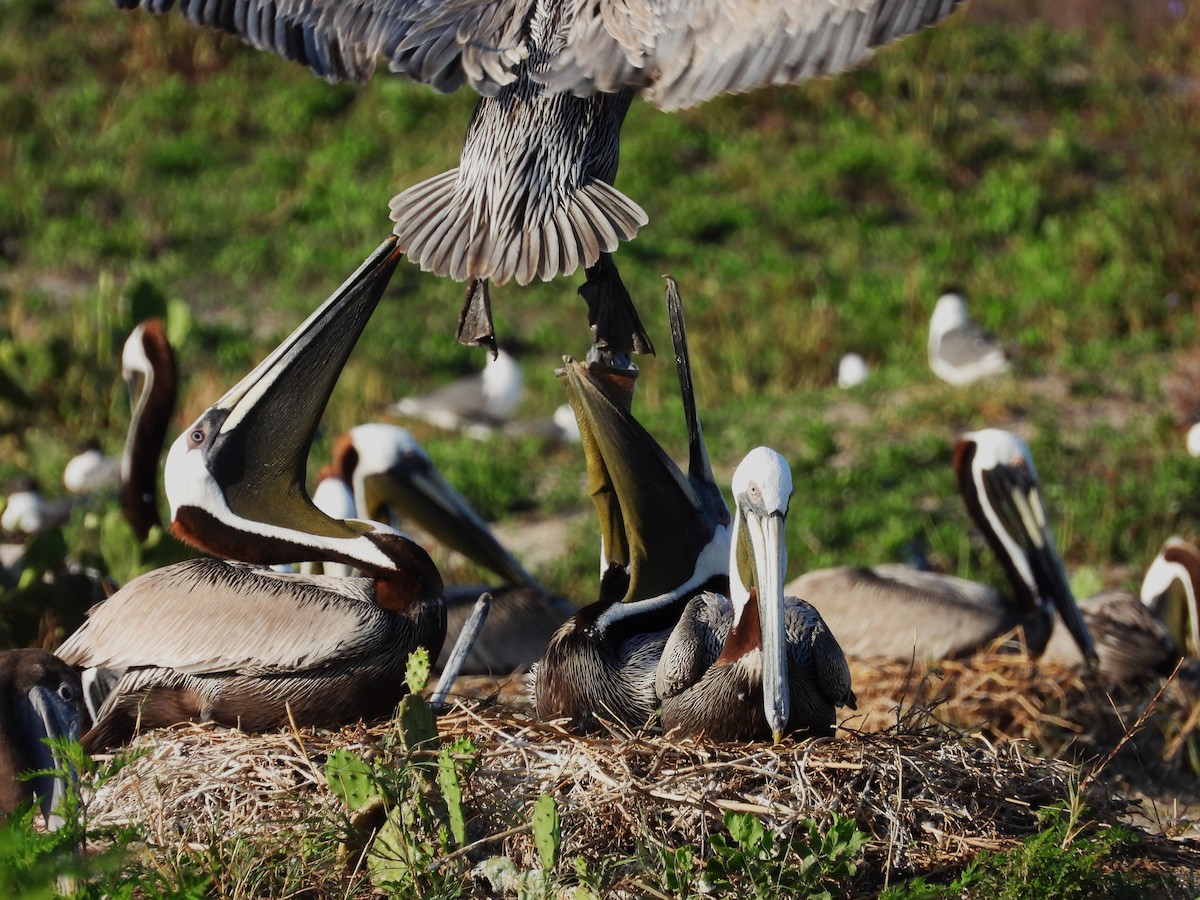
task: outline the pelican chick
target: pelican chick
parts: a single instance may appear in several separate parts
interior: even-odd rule
[[[21,778],[22,773],[49,772],[63,769],[45,738],[77,740],[82,709],[82,694],[79,675],[62,660],[41,649],[0,650],[0,813],[8,815],[24,802],[36,796],[48,830],[55,830],[63,824],[59,809],[67,790],[66,771],[56,775],[39,775],[31,779]]]

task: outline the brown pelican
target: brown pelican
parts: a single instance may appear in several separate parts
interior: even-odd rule
[[[1045,649],[1053,628],[1055,606],[1084,657],[1095,660],[1093,643],[1070,589],[1043,506],[1032,457],[1023,441],[1011,432],[987,429],[963,435],[953,453],[958,486],[973,520],[982,531],[1008,575],[1013,595],[1010,599],[994,588],[951,576],[914,570],[904,566],[840,567],[810,572],[787,584],[787,593],[804,597],[816,606],[848,655],[862,657],[941,659],[967,655],[1017,627],[1027,648],[1036,655]]]
[[[132,408],[131,421],[120,466],[120,500],[122,511],[139,540],[145,541],[151,529],[162,525],[157,505],[157,477],[158,463],[176,403],[178,375],[174,354],[161,319],[151,317],[137,325],[126,340],[122,355],[122,372],[129,389]]]
[[[587,269],[583,290],[599,346],[616,353],[651,349],[609,254],[648,221],[642,208],[614,188],[621,124],[636,91],[667,111],[689,107],[720,94],[801,81],[850,68],[867,59],[875,48],[940,20],[958,0],[858,0],[764,0],[748,6],[728,0],[671,5],[644,0],[467,0],[195,0],[180,5],[191,22],[232,32],[257,47],[298,62],[331,81],[368,79],[377,63],[447,93],[467,83],[482,95],[467,131],[459,167],[408,188],[390,202],[400,246],[422,269],[468,283],[457,336],[464,343],[494,343],[487,281],[525,283]],[[171,0],[116,0],[118,6],[166,12]]]
[[[83,742],[90,751],[126,740],[140,723],[148,727],[201,718],[257,731],[285,724],[330,725],[389,713],[404,691],[403,673],[408,653],[420,645],[436,656],[445,634],[441,578],[425,551],[394,529],[375,522],[333,520],[314,507],[303,489],[305,462],[321,414],[346,359],[379,299],[400,256],[394,239],[387,240],[343,286],[264,361],[205,412],[171,445],[165,478],[174,534],[210,553],[262,566],[313,558],[344,562],[367,574],[360,578],[290,575],[209,558],[164,567],[137,578],[91,612],[88,620],[58,651],[65,661],[80,667],[106,667],[125,671]]]
[[[931,318],[928,345],[928,360],[933,373],[951,385],[962,386],[984,378],[1009,371],[1009,361],[1003,349],[991,334],[970,320],[963,295],[955,292],[949,292],[940,297]]]
[[[665,646],[657,671],[657,689],[662,702],[662,726],[665,733],[701,734],[718,741],[772,739],[779,743],[783,735],[799,732],[807,736],[831,736],[836,722],[835,707],[857,708],[849,668],[839,644],[816,609],[806,601],[783,595],[787,561],[784,532],[792,488],[791,470],[782,456],[767,447],[753,449],[736,469],[732,484],[735,506],[729,562],[730,593],[727,597],[707,591],[691,599]]]
[[[420,420],[446,430],[460,430],[472,437],[486,439],[494,431],[503,427],[518,406],[523,395],[523,376],[518,361],[501,347],[497,349],[494,356],[489,356],[482,372],[461,378],[423,395],[403,398],[391,405],[388,411],[399,416]]]
[[[22,803],[37,796],[48,830],[54,830],[63,823],[57,811],[66,791],[65,778],[42,775],[27,780],[20,777],[21,773],[60,769],[54,754],[43,738],[78,739],[82,695],[79,676],[70,666],[48,652],[36,648],[0,651],[0,804],[0,813],[10,814]]]
[[[1197,646],[1196,587],[1200,582],[1200,554],[1194,546],[1178,538],[1170,538],[1145,573],[1139,597],[1117,590],[1104,590],[1080,602],[1081,613],[1095,642],[1098,657],[1097,672],[1108,681],[1120,685],[1171,675],[1190,645],[1193,657]],[[1080,667],[1085,662],[1073,642],[1055,630],[1042,658]]]
[[[527,667],[537,659],[558,627],[576,610],[567,600],[551,593],[511,555],[469,503],[443,477],[424,448],[406,429],[391,424],[373,423],[356,426],[335,440],[331,463],[314,496],[314,503],[333,502],[357,511],[358,517],[400,525],[392,519],[393,513],[502,580],[500,586],[446,585],[447,637],[439,663],[443,665],[478,597],[485,591],[493,595],[489,616],[461,671],[468,674],[505,674]]]
[[[696,411],[678,295],[673,281],[668,286],[668,306],[689,438],[689,465],[686,477],[629,412],[636,370],[614,370],[596,361],[585,365],[568,359],[558,374],[577,417],[588,470],[589,490],[599,518],[602,540],[600,599],[577,612],[556,634],[536,668],[534,691],[535,709],[540,718],[565,718],[586,730],[602,719],[639,727],[657,712],[656,670],[663,646],[691,596],[704,590],[728,591],[729,512],[713,478]]]

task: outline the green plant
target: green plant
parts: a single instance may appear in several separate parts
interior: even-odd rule
[[[811,898],[829,898],[857,872],[857,859],[870,836],[858,830],[854,820],[832,813],[828,830],[822,835],[815,819],[804,820],[787,839],[780,839],[751,814],[727,812],[723,818],[730,838],[718,834],[710,840],[710,852],[704,863],[702,879],[709,890],[732,891],[761,898],[774,897],[784,893]],[[676,857],[676,870],[678,879],[678,864],[684,860]]]

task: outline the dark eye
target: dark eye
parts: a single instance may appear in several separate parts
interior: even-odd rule
[[[70,702],[74,700],[74,692],[73,688],[70,684],[63,682],[59,687],[57,693],[62,700]]]

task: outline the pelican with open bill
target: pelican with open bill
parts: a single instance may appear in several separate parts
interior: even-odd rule
[[[136,729],[190,720],[209,720],[259,731],[287,724],[327,726],[389,714],[405,690],[403,674],[408,654],[420,645],[436,656],[446,634],[442,581],[427,553],[401,533],[379,523],[334,519],[317,510],[305,490],[305,464],[319,419],[347,358],[384,291],[401,253],[391,237],[315,312],[262,363],[202,415],[175,441],[168,455],[165,478],[174,534],[210,553],[254,566],[200,558],[142,575],[92,610],[88,620],[58,651],[75,667],[106,667],[124,671],[83,743],[91,751],[126,741]],[[314,558],[351,564],[366,577],[284,575],[259,567]]]
[[[542,718],[565,718],[585,730],[604,720],[639,728],[654,717],[658,706],[655,675],[662,648],[691,596],[703,590],[728,590],[729,513],[713,477],[696,412],[680,303],[674,281],[668,282],[667,298],[689,440],[689,463],[687,477],[630,413],[636,370],[613,369],[597,361],[584,365],[568,358],[558,374],[576,416],[587,463],[589,490],[599,519],[602,542],[600,599],[577,612],[556,634],[536,668],[534,689],[536,713]]]
[[[1096,662],[1094,644],[1069,585],[1042,502],[1036,471],[1029,449],[1018,436],[997,428],[965,433],[956,446],[953,462],[959,488],[971,517],[984,534],[1009,577],[1012,593],[1010,598],[994,588],[945,574],[919,571],[898,564],[867,567],[844,566],[810,572],[787,584],[786,591],[806,598],[818,608],[849,656],[901,659],[945,659],[968,655],[1015,629],[1029,652],[1040,656],[1052,635],[1056,609],[1085,659]]]
[[[657,672],[657,688],[662,704],[662,724],[665,734],[701,735],[716,741],[780,739],[787,734],[822,737],[833,734],[837,707],[857,708],[849,668],[839,644],[817,610],[805,600],[785,596],[783,583],[787,562],[784,532],[792,490],[791,470],[780,453],[761,446],[749,452],[735,472],[732,485],[736,505],[729,561],[729,595],[705,592],[691,598],[665,646]]]

